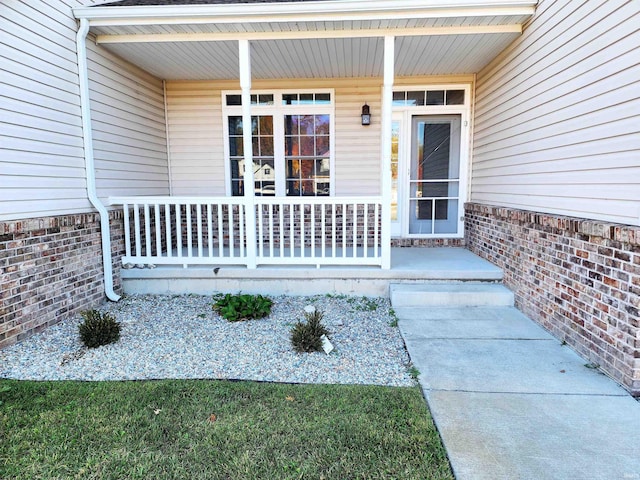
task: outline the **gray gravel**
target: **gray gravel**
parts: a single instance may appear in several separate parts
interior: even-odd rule
[[[393,320],[388,300],[338,296],[292,297],[285,296],[275,297],[271,315],[263,319],[232,323],[225,320],[212,311],[212,297],[186,295],[176,296],[133,295],[123,298],[120,302],[103,306],[101,310],[111,312],[122,325],[121,338],[117,343],[93,349],[84,349],[77,334],[80,317],[63,322],[16,345],[0,350],[0,377],[39,380],[115,380],[180,378],[237,379],[301,383],[366,384],[407,386],[416,384],[408,373],[409,358],[398,328],[390,325]],[[290,330],[295,322],[304,318],[304,306],[312,305],[324,312],[324,323],[330,332],[329,337],[335,348],[332,353],[295,353],[291,345]]]

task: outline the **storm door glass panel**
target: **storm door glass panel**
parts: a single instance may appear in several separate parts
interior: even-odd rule
[[[255,184],[255,194],[259,196],[275,196],[275,174],[274,153],[273,116],[252,116],[252,140],[253,168]],[[244,196],[244,176],[245,166],[243,148],[243,128],[241,116],[229,116],[228,121],[229,145],[232,191],[233,196]]]
[[[409,234],[458,234],[458,212],[460,161],[460,115],[448,115],[446,116],[413,116],[412,129],[413,140],[409,192]]]
[[[330,196],[330,114],[321,115],[284,115],[284,122],[285,136],[284,140],[286,183],[286,196]]]

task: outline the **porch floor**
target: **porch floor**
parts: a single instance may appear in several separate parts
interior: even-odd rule
[[[324,266],[318,267],[306,265],[265,265],[251,270],[244,266],[226,265],[196,265],[185,268],[181,265],[160,265],[155,268],[143,268],[121,269],[124,293],[173,294],[189,293],[208,294],[215,292],[234,292],[303,295],[324,294],[328,293],[379,296],[388,296],[389,284],[447,281],[501,281],[503,276],[501,269],[463,248],[444,247],[440,248],[399,248],[391,248],[391,269],[385,270],[375,266]]]

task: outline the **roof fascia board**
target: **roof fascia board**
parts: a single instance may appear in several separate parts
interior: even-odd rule
[[[165,34],[134,34],[112,35],[97,35],[95,39],[97,44],[150,43],[183,42],[200,42],[229,41],[241,39],[254,40],[285,40],[318,39],[359,38],[368,38],[383,37],[389,34],[397,37],[410,36],[420,36],[482,34],[522,33],[522,25],[514,24],[512,25],[475,26],[460,26],[398,29],[370,29],[348,30],[318,31],[261,32],[252,32],[240,33],[236,32],[222,33]]]
[[[200,23],[275,22],[327,20],[368,20],[406,18],[435,18],[469,16],[516,15],[533,15],[538,0],[464,0],[372,0],[368,1],[356,0],[332,0],[313,2],[238,4],[225,4],[115,7],[78,7],[73,9],[74,16],[79,19],[87,18],[93,26],[189,23]]]

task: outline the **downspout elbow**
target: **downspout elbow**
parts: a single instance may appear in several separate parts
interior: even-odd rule
[[[117,302],[121,297],[114,291],[109,218],[109,212],[99,198],[97,192],[95,178],[95,167],[92,137],[90,109],[90,103],[86,48],[86,38],[89,31],[89,21],[82,17],[76,38],[80,95],[82,125],[88,200],[97,211],[100,217],[102,250],[105,294],[109,300]]]

